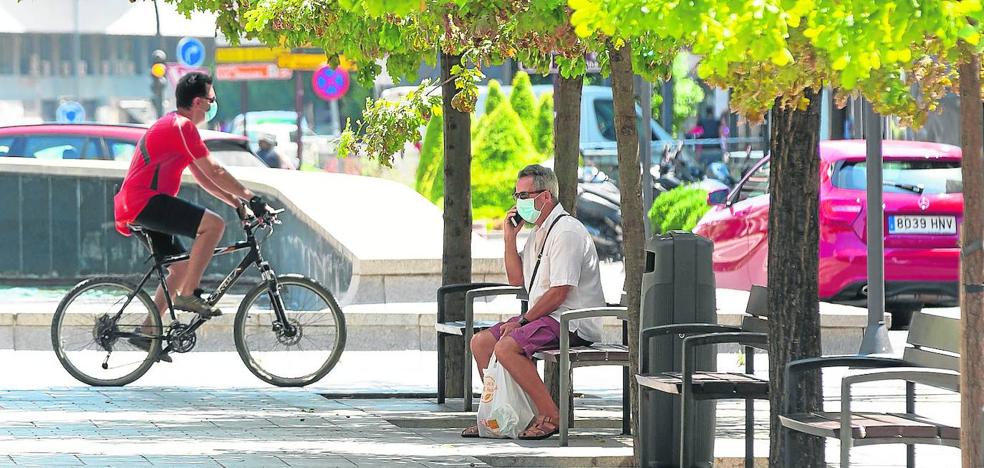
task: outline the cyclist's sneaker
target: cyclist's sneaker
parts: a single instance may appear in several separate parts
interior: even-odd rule
[[[132,336],[128,338],[128,342],[132,345],[144,351],[149,351],[150,347],[151,339],[144,336]],[[170,363],[173,359],[167,354],[162,352],[158,356],[158,360]],[[133,333],[143,333],[141,329],[138,327],[134,329]]]
[[[210,305],[201,298],[193,295],[191,296],[177,295],[174,300],[174,307],[177,309],[197,313],[202,318],[207,319],[222,315],[222,311],[214,306]]]

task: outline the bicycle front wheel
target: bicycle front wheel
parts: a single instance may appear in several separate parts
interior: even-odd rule
[[[234,335],[236,347],[244,363],[255,376],[272,385],[287,387],[305,386],[318,381],[335,366],[345,346],[346,335],[344,315],[329,291],[311,279],[297,275],[281,275],[276,278],[278,295],[272,294],[270,282],[263,282],[246,294],[236,316],[234,328]],[[277,296],[282,304],[287,324],[281,323],[275,311]]]
[[[122,386],[137,380],[153,365],[161,348],[162,329],[160,317],[156,307],[147,293],[118,278],[103,277],[86,280],[75,286],[60,302],[52,319],[51,332],[52,346],[60,362],[67,372],[81,382],[95,386]]]

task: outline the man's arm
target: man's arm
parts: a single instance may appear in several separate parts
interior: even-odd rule
[[[525,318],[529,321],[548,315],[556,310],[566,299],[572,287],[569,285],[555,286],[548,289],[539,299],[536,303],[531,306],[525,314]]]
[[[246,188],[219,163],[210,155],[201,158],[195,159],[191,166],[201,171],[201,173],[209,179],[221,190],[236,197],[248,200],[252,198],[253,194],[250,190]]]
[[[216,198],[233,207],[234,208],[239,208],[239,202],[236,196],[220,188],[206,175],[195,165],[193,164],[188,167],[193,176],[202,188]]]

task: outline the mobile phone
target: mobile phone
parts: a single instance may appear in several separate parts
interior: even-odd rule
[[[518,227],[523,220],[521,216],[517,213],[514,213],[509,219],[512,224],[514,227]]]

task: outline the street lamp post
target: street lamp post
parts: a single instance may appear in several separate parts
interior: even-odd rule
[[[866,141],[867,195],[867,268],[868,278],[867,287],[868,323],[865,329],[859,353],[862,355],[884,353],[891,353],[892,349],[884,322],[885,302],[884,271],[884,226],[881,116],[874,111],[870,102],[864,102],[864,136]]]

